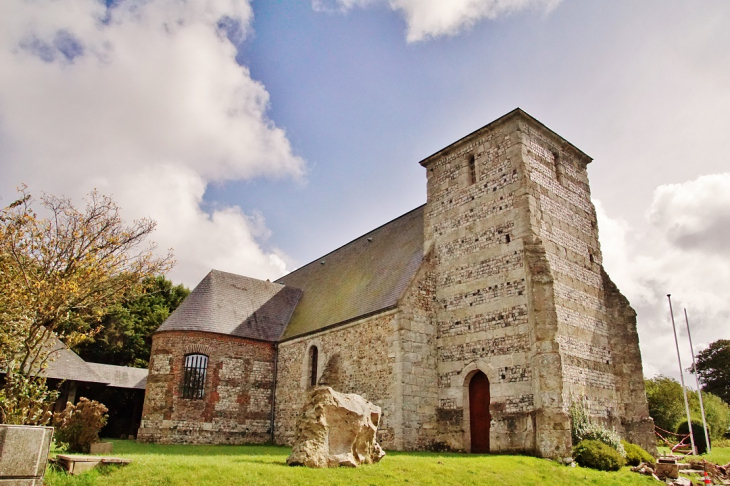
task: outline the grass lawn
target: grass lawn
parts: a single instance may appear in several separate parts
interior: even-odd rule
[[[623,485],[627,486],[656,485],[654,480],[631,472],[626,468],[614,474],[576,467],[572,468],[548,460],[522,456],[479,455],[390,452],[379,464],[351,469],[343,468],[319,470],[287,466],[285,461],[290,452],[289,448],[269,446],[210,446],[138,444],[133,441],[114,441],[114,456],[128,457],[133,461],[129,466],[90,471],[79,476],[68,476],[65,472],[49,469],[45,483],[50,486],[73,485],[126,486],[187,485],[341,485],[345,486],[406,484],[443,486],[477,484],[536,485],[554,484],[567,485]],[[716,453],[730,455],[730,448]]]
[[[730,447],[713,447],[711,453],[700,456],[700,458],[716,464],[723,465],[730,463]],[[658,447],[660,454],[669,454],[671,450],[667,447]],[[684,460],[686,462],[691,459],[688,458]]]

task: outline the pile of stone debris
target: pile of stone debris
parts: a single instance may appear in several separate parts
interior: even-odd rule
[[[687,463],[680,463],[677,456],[666,456],[658,458],[657,463],[643,463],[630,469],[631,471],[650,476],[669,485],[680,486],[704,485],[709,484],[730,486],[730,463],[723,466],[699,459],[692,459]]]

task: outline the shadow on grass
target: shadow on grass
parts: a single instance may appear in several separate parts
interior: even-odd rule
[[[176,456],[239,456],[243,455],[250,456],[288,456],[292,448],[270,445],[198,445],[176,444],[145,444],[127,440],[110,440],[113,444],[113,454],[126,455],[145,454],[150,454]]]
[[[177,444],[149,444],[126,440],[111,440],[114,444],[114,453],[119,455],[152,454],[167,456],[183,456],[236,457],[235,462],[243,462],[269,464],[289,467],[285,462],[291,451],[290,447],[270,445],[199,445]],[[497,454],[473,454],[446,452],[420,452],[386,451],[385,462],[389,458],[396,459],[400,458],[405,459],[411,458],[432,460],[446,459],[450,461],[472,461],[476,460],[485,462],[500,461],[500,458],[511,458],[519,463],[525,463],[538,459],[530,456],[503,455]],[[271,460],[275,457],[281,457],[281,460]]]

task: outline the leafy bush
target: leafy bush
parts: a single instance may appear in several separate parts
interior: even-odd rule
[[[573,402],[570,407],[569,411],[571,418],[571,434],[573,445],[576,445],[584,440],[599,441],[615,449],[622,457],[627,456],[620,438],[616,432],[609,430],[598,424],[591,423],[587,407],[585,403]]]
[[[76,406],[69,402],[65,410],[54,415],[53,425],[56,427],[55,438],[58,442],[68,444],[69,451],[87,453],[89,452],[91,444],[99,441],[99,432],[107,421],[107,408],[101,403],[82,397]]]
[[[15,372],[11,369],[5,378],[5,385],[0,391],[0,423],[15,425],[46,425],[52,419],[52,414],[49,410],[53,405],[58,395],[57,391],[47,389],[45,377],[34,377]]]
[[[708,446],[705,436],[704,430],[702,425],[693,421],[692,426],[692,433],[694,438],[694,442],[696,447],[699,454],[704,454],[707,452]],[[685,420],[678,426],[677,431],[678,434],[689,434],[689,429],[688,422]],[[708,437],[710,430],[708,424]]]
[[[634,466],[638,466],[640,463],[645,462],[650,463],[654,462],[654,459],[648,452],[638,445],[625,441],[621,441],[626,453],[625,459],[628,465]]]
[[[617,450],[599,441],[593,440],[583,440],[574,447],[573,452],[573,457],[580,466],[606,471],[617,471],[626,464],[625,459],[619,454]]]

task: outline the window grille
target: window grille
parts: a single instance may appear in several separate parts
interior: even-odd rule
[[[183,387],[183,398],[190,399],[202,399],[204,396],[204,390],[206,374],[208,362],[208,357],[201,354],[192,354],[185,356]]]
[[[318,350],[316,346],[312,346],[310,350],[310,385],[314,387],[317,383],[317,378],[318,356]]]

